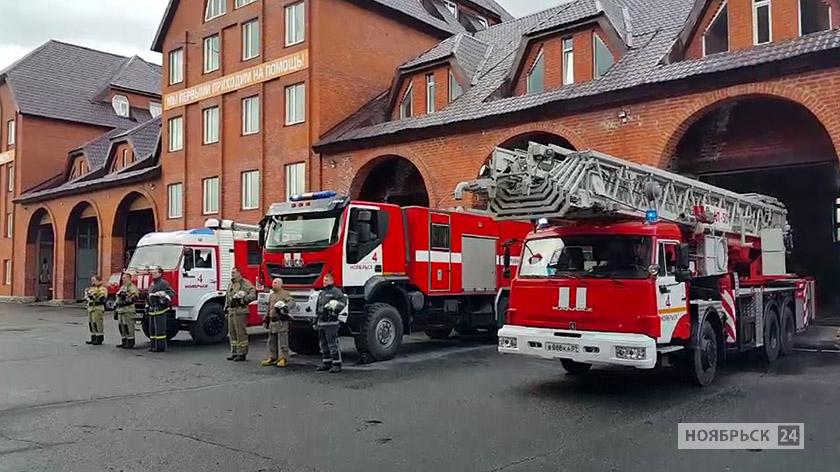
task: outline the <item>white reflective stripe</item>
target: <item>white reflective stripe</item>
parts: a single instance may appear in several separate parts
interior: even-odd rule
[[[415,253],[415,262],[429,262],[438,263],[462,263],[462,253],[451,253],[443,251],[433,251],[417,250]]]
[[[583,309],[587,308],[587,287],[578,287],[576,290],[576,296],[575,305],[577,309]]]
[[[562,309],[566,309],[570,308],[570,287],[559,287],[559,301],[558,306]]]
[[[510,259],[510,264],[512,267],[516,267],[520,265],[521,259],[521,257],[517,256],[512,256]],[[500,255],[498,255],[496,259],[497,259],[497,265],[504,265],[504,256]]]

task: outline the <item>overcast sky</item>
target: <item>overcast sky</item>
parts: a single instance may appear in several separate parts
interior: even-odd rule
[[[135,54],[153,62],[160,63],[159,55],[149,50],[168,0],[79,0],[75,1],[57,0],[0,0],[3,4],[0,16],[0,69],[4,68],[50,38],[129,56]],[[522,16],[558,4],[562,0],[497,0],[515,16]]]

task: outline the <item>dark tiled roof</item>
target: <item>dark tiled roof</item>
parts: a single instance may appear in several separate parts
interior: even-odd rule
[[[87,160],[91,171],[95,171],[101,169],[106,163],[113,138],[125,132],[125,129],[117,128],[86,143],[70,153],[72,155],[81,152]]]
[[[502,21],[509,21],[515,19],[507,10],[494,0],[467,0],[487,10],[495,13],[500,16]]]
[[[409,119],[387,121],[391,115],[385,111],[365,109],[367,120],[356,120],[364,125],[351,128],[339,127],[317,144],[318,147],[335,143],[355,141],[412,130],[441,126],[522,111],[550,104],[608,93],[640,86],[657,84],[763,64],[822,51],[840,50],[840,30],[836,29],[813,34],[783,42],[772,43],[746,50],[720,54],[700,59],[669,63],[665,61],[691,10],[694,0],[611,0],[629,21],[629,31],[633,36],[625,55],[603,76],[595,80],[570,85],[538,94],[500,98],[496,97],[497,92],[504,87],[517,57],[516,53],[525,34],[536,29],[569,8],[569,3],[514,21],[503,23],[477,33],[475,37],[489,45],[491,54],[474,81],[474,86],[451,104],[438,112]],[[589,5],[591,0],[575,0]],[[375,117],[381,121],[370,124]]]
[[[117,115],[110,104],[101,100],[99,96],[113,80],[134,91],[159,96],[161,79],[160,68],[141,61],[56,41],[49,41],[0,73],[0,81],[5,80],[8,84],[21,113],[114,128],[129,128],[151,118],[146,110],[133,109],[131,118],[124,118]],[[131,72],[138,72],[138,76],[132,77]]]
[[[458,63],[471,78],[485,60],[489,45],[468,34],[462,33],[451,37],[439,43],[431,49],[406,63],[400,68],[403,70],[411,69],[429,64],[454,56]]]
[[[616,0],[580,0],[564,3],[556,13],[532,29],[528,34],[535,34],[540,32],[553,30],[585,20],[603,14],[613,26],[620,37],[627,43],[627,29],[623,5],[618,4]]]
[[[31,203],[49,200],[69,195],[73,195],[101,189],[111,188],[123,185],[147,181],[155,178],[160,175],[161,171],[160,164],[152,166],[123,172],[108,174],[99,178],[88,180],[68,182],[58,186],[44,190],[30,192],[22,195],[13,201],[17,203]]]

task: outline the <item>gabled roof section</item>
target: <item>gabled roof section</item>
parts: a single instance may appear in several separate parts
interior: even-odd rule
[[[124,118],[117,115],[110,104],[100,100],[97,95],[112,82],[116,82],[134,91],[153,96],[160,96],[161,69],[139,60],[133,62],[130,58],[52,40],[35,49],[0,73],[0,82],[7,82],[21,113],[112,128],[130,128],[151,118],[147,110],[132,109],[131,117]],[[131,77],[132,72],[139,72],[138,77]]]
[[[500,17],[502,21],[510,21],[515,18],[503,7],[499,3],[494,0],[467,0],[467,1],[496,14]]]
[[[68,160],[68,171],[73,156],[83,155],[87,160],[90,167],[90,172],[93,172],[103,167],[107,161],[112,139],[126,131],[123,129],[117,128],[94,139],[82,145],[78,148],[73,150],[69,153],[71,159]]]
[[[587,20],[593,19],[602,15],[605,16],[610,26],[612,26],[619,38],[628,46],[632,44],[631,37],[627,34],[631,29],[629,25],[629,12],[623,5],[618,4],[616,0],[576,0],[565,3],[556,13],[527,32],[527,36],[535,36],[576,25]]]
[[[448,38],[416,58],[409,61],[400,67],[400,71],[409,71],[431,65],[446,59],[454,58],[471,79],[486,58],[489,45],[468,34],[463,33]]]

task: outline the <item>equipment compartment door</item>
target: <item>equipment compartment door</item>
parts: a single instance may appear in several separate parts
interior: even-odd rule
[[[451,235],[450,216],[447,214],[442,214],[430,213],[429,264],[429,268],[430,282],[429,286],[431,291],[451,291],[452,260],[451,245]]]
[[[217,265],[215,249],[211,247],[192,247],[185,249],[182,265],[182,272],[179,278],[180,282],[178,304],[183,307],[192,307],[197,305],[203,296],[209,292],[217,290]]]
[[[657,308],[660,321],[661,332],[657,342],[662,343],[670,342],[678,322],[684,316],[688,316],[686,289],[685,283],[676,283],[677,263],[678,259],[677,255],[679,243],[675,241],[660,241],[658,245],[658,252],[657,263],[659,267],[659,272],[656,280]]]

